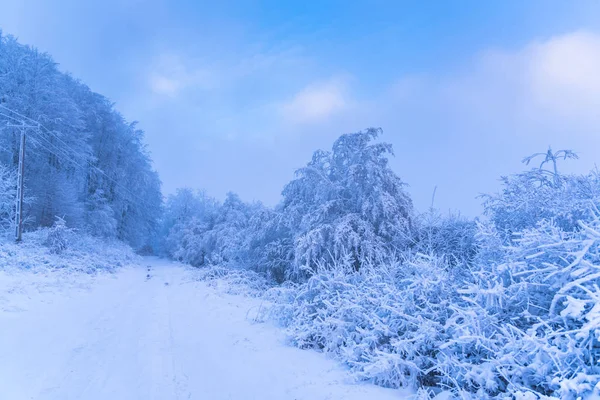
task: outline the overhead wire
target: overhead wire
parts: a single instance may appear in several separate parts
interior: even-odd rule
[[[53,136],[59,141],[66,147],[69,148],[68,144],[63,141],[56,133],[50,130],[38,121],[37,121],[32,118],[19,113],[1,104],[0,103],[0,108],[1,108],[13,113],[18,116],[22,118],[24,118],[32,122],[37,125],[41,128],[43,129],[49,134]]]
[[[67,144],[54,132],[45,127],[44,125],[30,117],[28,117],[13,110],[1,104],[0,107],[1,108],[18,116],[26,119],[37,125],[37,127],[42,129],[47,133],[62,143],[65,149],[62,149],[45,137],[39,132],[35,130],[28,131],[37,134],[37,138],[44,140],[50,145],[52,146],[66,158],[68,162],[70,162],[83,169],[86,168],[74,160],[71,154],[68,153],[66,149],[71,151],[73,154],[77,155],[77,151],[73,149]],[[122,183],[111,177],[104,171],[97,167],[90,167],[95,171],[101,174],[107,179],[117,185],[131,196],[147,206],[149,204],[142,198],[125,187]],[[10,115],[4,113],[0,113],[3,116],[24,125],[25,121]],[[45,149],[59,159],[63,158],[57,154],[46,146],[42,145]],[[14,126],[17,128],[20,126],[16,125]],[[40,145],[42,144],[38,141]]]
[[[62,156],[66,157],[68,161],[83,169],[84,167],[76,161],[74,159],[67,151],[62,149],[53,143],[47,138],[42,135],[36,130],[31,130],[28,132],[38,136],[34,136],[34,140],[42,147],[43,147],[52,154],[58,158],[62,158],[55,152],[60,152]],[[42,144],[38,139],[44,140],[49,145],[53,147],[54,153],[52,150]],[[15,118],[5,114],[1,113],[0,112],[0,116],[2,116],[16,120]],[[20,128],[22,127],[19,125],[14,125],[11,127]],[[23,126],[26,128],[32,128],[27,126]],[[19,122],[23,121],[17,120]]]
[[[80,155],[66,143],[54,132],[45,127],[44,125],[37,121],[32,118],[28,117],[13,110],[1,104],[0,103],[0,108],[4,109],[15,114],[20,117],[25,118],[33,123],[40,128],[44,129],[44,131],[53,137],[58,141],[62,143],[65,148],[72,151],[75,156],[80,157]],[[14,120],[17,119],[14,117],[10,117]],[[22,120],[18,120],[19,122],[24,123]],[[40,132],[35,132],[38,133]]]

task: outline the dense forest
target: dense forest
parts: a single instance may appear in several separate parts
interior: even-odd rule
[[[59,70],[57,65],[49,55],[18,43],[14,37],[4,36],[0,33],[0,175],[2,179],[0,198],[1,228],[7,229],[13,219],[9,217],[14,204],[14,192],[18,160],[20,128],[13,126],[26,124],[27,128],[25,183],[26,203],[24,209],[25,225],[27,229],[52,226],[57,218],[63,218],[69,226],[79,228],[99,236],[119,238],[137,248],[147,245],[156,232],[162,201],[159,179],[143,141],[144,133],[118,113],[108,99],[92,91],[84,84]]]
[[[561,164],[577,157],[571,150],[549,151],[525,158],[525,171],[502,179],[499,192],[482,197],[485,213],[474,220],[432,209],[420,213],[414,208],[406,185],[389,166],[392,146],[381,141],[382,130],[373,128],[340,136],[329,151],[319,150],[283,189],[281,202],[275,207],[245,202],[232,192],[221,202],[198,190],[182,189],[162,202],[159,180],[143,142],[143,133],[122,117],[108,100],[58,69],[51,57],[19,43],[8,35],[0,37],[0,222],[7,231],[13,220],[19,128],[11,125],[26,122],[38,127],[28,130],[26,185],[27,229],[52,226],[59,217],[72,227],[97,236],[117,238],[138,249],[151,244],[155,252],[197,267],[215,268],[264,288],[261,294],[269,302],[268,317],[283,325],[295,346],[329,352],[350,367],[360,377],[384,386],[421,388],[420,395],[429,398],[429,388],[446,388],[465,398],[578,399],[597,391],[600,361],[600,172],[592,171],[586,175],[562,175]]]

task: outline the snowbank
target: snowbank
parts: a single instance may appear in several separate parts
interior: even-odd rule
[[[31,301],[54,301],[74,290],[86,290],[92,282],[102,275],[109,275],[119,268],[138,263],[141,259],[128,246],[115,240],[103,240],[69,230],[59,233],[63,244],[61,250],[57,250],[55,244],[48,241],[49,236],[56,238],[56,232],[51,229],[42,229],[37,231],[25,233],[22,242],[18,244],[7,238],[0,238],[0,312],[20,311],[28,308]]]

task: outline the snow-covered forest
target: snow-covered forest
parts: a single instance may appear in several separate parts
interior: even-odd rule
[[[282,189],[281,201],[275,208],[245,201],[232,192],[222,202],[199,190],[181,189],[163,201],[160,182],[144,143],[143,133],[116,111],[110,101],[59,69],[50,56],[18,43],[12,36],[0,36],[0,222],[6,250],[20,247],[12,242],[20,128],[12,126],[24,121],[36,127],[28,130],[25,215],[27,231],[47,234],[45,244],[50,252],[60,253],[80,236],[122,240],[136,250],[157,254],[200,268],[205,279],[223,279],[264,302],[257,319],[279,325],[296,347],[329,353],[361,379],[389,388],[411,388],[423,400],[443,391],[463,399],[591,399],[600,394],[600,171],[594,170],[585,175],[562,174],[562,165],[576,162],[577,155],[569,150],[551,150],[525,158],[522,173],[501,178],[500,191],[481,197],[485,214],[473,219],[432,209],[421,211],[414,208],[409,188],[388,163],[394,152],[381,130],[373,128],[341,135],[328,150],[318,150]],[[19,250],[1,252],[7,260]]]
[[[63,218],[68,224],[98,236],[119,238],[137,248],[147,245],[156,231],[162,200],[158,175],[153,169],[148,152],[143,141],[143,132],[136,128],[136,124],[124,120],[108,99],[92,91],[83,83],[60,71],[51,56],[28,46],[20,45],[15,38],[0,33],[0,174],[2,179],[0,197],[0,227],[5,230],[10,222],[16,187],[16,173],[18,163],[20,128],[12,126],[25,124],[32,127],[27,129],[24,221],[27,229],[52,226],[57,218]]]

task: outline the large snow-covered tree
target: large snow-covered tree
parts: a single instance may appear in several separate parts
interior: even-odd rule
[[[402,181],[389,167],[387,156],[393,154],[391,144],[375,142],[382,130],[372,128],[361,132],[343,135],[335,141],[331,152],[316,151],[308,165],[297,171],[297,178],[287,184],[283,191],[282,212],[293,236],[295,255],[292,273],[299,273],[302,267],[313,267],[316,263],[349,254],[357,269],[368,260],[397,249],[405,248],[410,242],[413,226],[413,205]]]

